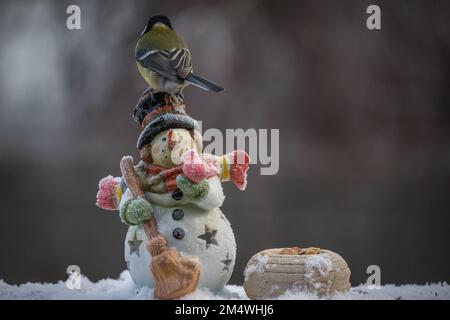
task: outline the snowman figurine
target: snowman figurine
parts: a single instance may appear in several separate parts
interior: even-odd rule
[[[154,287],[155,283],[149,268],[152,258],[146,249],[147,237],[143,224],[152,217],[156,219],[159,232],[163,235],[169,245],[184,255],[197,258],[201,267],[199,286],[215,291],[221,290],[230,278],[234,267],[236,254],[236,243],[230,223],[220,209],[225,197],[220,182],[231,180],[241,189],[245,189],[249,157],[244,151],[236,151],[221,157],[202,155],[202,139],[197,122],[184,112],[184,106],[168,104],[161,107],[149,108],[137,118],[143,128],[139,137],[137,146],[140,152],[141,162],[134,168],[145,193],[145,198],[135,198],[120,178],[107,177],[100,181],[100,190],[97,196],[97,204],[104,209],[119,209],[121,220],[130,226],[125,239],[125,259],[132,278],[137,286]],[[157,184],[149,183],[154,176],[166,172],[172,172]],[[235,161],[239,156],[243,156],[243,162]]]

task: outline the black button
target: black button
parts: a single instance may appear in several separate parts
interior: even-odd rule
[[[183,239],[185,235],[185,231],[181,228],[178,227],[173,230],[173,234],[174,238],[179,239],[179,240]]]
[[[173,210],[172,215],[173,219],[178,221],[179,220],[183,219],[184,215],[184,211],[181,209],[178,208]]]
[[[181,190],[177,190],[172,193],[172,198],[177,201],[182,199],[183,197],[183,192]]]

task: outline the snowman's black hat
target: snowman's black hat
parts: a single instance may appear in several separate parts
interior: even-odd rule
[[[142,130],[137,143],[137,148],[140,150],[145,145],[151,142],[157,134],[169,129],[175,129],[179,128],[189,130],[198,130],[199,127],[197,121],[187,115],[185,111],[184,99],[183,99],[182,95],[173,96],[166,93],[147,93],[135,107],[133,116],[136,122],[141,126]]]

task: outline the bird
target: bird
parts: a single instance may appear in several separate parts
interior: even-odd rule
[[[187,85],[191,84],[207,91],[214,92],[220,92],[225,90],[222,87],[205,78],[193,73],[191,54],[184,40],[177,34],[173,28],[169,18],[163,15],[155,15],[150,18],[139,38],[136,45],[135,53],[138,69],[143,78],[150,86],[149,90],[154,93],[163,92],[171,94],[179,94]]]

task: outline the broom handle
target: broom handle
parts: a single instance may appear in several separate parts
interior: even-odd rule
[[[142,186],[134,170],[133,161],[132,156],[126,156],[128,157],[123,157],[120,163],[120,167],[127,186],[131,191],[132,194],[135,198],[140,197],[145,199],[145,194],[143,190]],[[144,229],[149,239],[151,239],[161,235],[157,228],[157,224],[156,220],[153,215],[148,222],[144,224]]]

